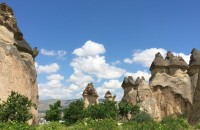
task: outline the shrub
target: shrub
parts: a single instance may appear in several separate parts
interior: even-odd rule
[[[7,101],[3,101],[3,102],[0,106],[0,121],[3,122],[12,121],[25,122],[30,119],[32,118],[32,114],[30,112],[31,106],[36,107],[27,97],[16,92],[12,91],[11,93],[12,94],[8,96]]]
[[[84,104],[83,100],[77,100],[75,101],[71,103],[70,103],[68,107],[64,109],[64,119],[68,125],[71,124],[72,124],[78,121],[78,120],[82,120],[85,116],[85,113]]]
[[[189,124],[188,123],[185,119],[181,118],[172,117],[168,116],[170,117],[165,117],[161,122],[161,124],[163,128],[163,129],[178,130],[188,129],[189,128]]]
[[[118,111],[116,107],[116,102],[106,101],[105,102],[98,104],[93,105],[88,107],[87,110],[87,117],[89,117],[95,119],[103,119],[108,118],[117,119]]]
[[[118,104],[119,108],[119,115],[124,119],[128,118],[127,117],[127,114],[130,113],[134,115],[140,112],[140,108],[139,105],[134,105],[127,103],[129,102],[122,101]]]
[[[47,110],[46,113],[45,119],[48,121],[59,121],[61,118],[61,102],[59,99],[58,101],[53,104],[54,105],[49,105],[50,109],[51,110]]]
[[[67,127],[65,125],[61,124],[58,122],[51,122],[51,123],[38,126],[37,125],[37,129],[35,130],[67,130]]]
[[[136,114],[133,118],[132,120],[138,123],[149,122],[153,122],[154,121],[148,113],[144,112],[139,112],[141,113]]]
[[[130,121],[128,122],[127,122],[122,125],[122,129],[125,130],[165,130],[163,129],[162,129],[160,124],[156,122],[142,122],[138,123],[134,121]]]
[[[5,123],[0,123],[0,130],[35,130],[37,129],[33,126],[28,125],[27,123],[22,123],[21,121],[21,123],[14,121],[10,121]]]

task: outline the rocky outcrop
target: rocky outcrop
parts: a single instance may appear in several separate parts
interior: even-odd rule
[[[161,118],[172,115],[178,115],[191,112],[192,102],[193,104],[192,97],[192,89],[189,75],[187,73],[188,66],[186,62],[184,61],[182,57],[178,56],[174,56],[171,52],[167,52],[166,58],[164,59],[159,53],[160,57],[156,56],[159,54],[156,54],[155,58],[149,70],[153,73],[149,84],[152,91],[157,101],[157,105],[159,109]],[[158,65],[162,64],[162,66]],[[160,58],[160,60],[157,59]]]
[[[10,95],[11,91],[16,91],[26,96],[30,99],[31,99],[33,103],[38,104],[38,92],[37,75],[35,67],[35,63],[34,59],[37,55],[38,53],[37,49],[32,49],[28,43],[27,43],[23,37],[23,35],[19,29],[12,9],[4,3],[0,4],[0,69],[0,95],[1,101],[3,101],[7,99],[8,95]],[[28,122],[30,123],[37,124],[37,109],[33,108],[32,107],[31,111],[33,115],[33,119]]]
[[[124,101],[131,103],[133,105],[139,104],[141,110],[146,112],[150,114],[152,118],[156,119],[154,120],[159,120],[160,117],[158,109],[156,102],[156,100],[149,86],[146,82],[143,76],[142,78],[138,77],[134,82],[134,79],[131,76],[125,77],[123,83],[122,82],[122,87],[124,90],[124,95],[122,99]]]
[[[95,89],[94,90],[94,86],[93,83],[89,83],[83,92],[82,97],[83,95],[84,101],[84,107],[86,108],[91,105],[98,104],[98,95]]]
[[[192,54],[190,58],[189,68],[188,73],[189,74],[191,79],[193,92],[194,96],[193,101],[193,106],[191,114],[189,119],[189,123],[192,124],[196,124],[200,122],[200,51],[199,51],[195,49],[193,49],[191,53]]]
[[[116,96],[114,95],[113,97],[110,91],[107,91],[104,97],[106,99],[104,100],[111,101],[115,101]]]
[[[160,120],[166,116],[174,116],[191,112],[193,101],[193,95],[195,86],[192,87],[191,79],[187,72],[188,66],[182,57],[178,56],[174,56],[171,52],[167,52],[165,59],[159,52],[155,56],[155,58],[151,65],[150,69],[151,73],[151,76],[149,84],[142,78],[137,78],[135,82],[131,76],[125,78],[122,84],[122,88],[124,89],[124,95],[122,99],[134,105],[137,104],[139,105],[141,110],[146,112],[150,114],[155,120]],[[194,73],[192,69],[190,73]],[[198,80],[195,76],[194,80]]]

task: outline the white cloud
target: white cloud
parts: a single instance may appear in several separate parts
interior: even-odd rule
[[[69,88],[68,89],[72,91],[76,91],[80,90],[78,86],[74,84],[71,84]]]
[[[187,64],[189,64],[190,59],[190,55],[192,54],[187,55],[182,53],[177,53],[174,52],[172,53],[176,56],[180,56],[184,59]]]
[[[137,78],[138,77],[142,77],[143,76],[147,82],[148,80],[149,82],[149,79],[151,76],[152,75],[145,70],[143,71],[138,70],[140,71],[134,72],[136,73],[126,72],[125,76],[127,77],[128,76],[132,76],[135,81]]]
[[[94,75],[99,79],[109,79],[118,78],[122,76],[125,72],[125,70],[120,68],[118,68],[107,63],[104,56],[100,56],[99,54],[103,54],[105,51],[105,49],[103,45],[90,41],[88,41],[80,48],[74,50],[73,54],[74,54],[78,57],[75,57],[71,63],[71,65],[75,70],[79,70],[81,72],[86,73],[84,74]]]
[[[124,61],[126,63],[133,64],[131,63],[136,63],[140,64],[144,67],[148,67],[149,68],[151,64],[155,57],[155,54],[158,52],[160,52],[163,57],[165,57],[167,52],[168,51],[162,48],[150,48],[148,49],[135,51],[132,56],[132,58],[125,58]],[[182,53],[171,52],[175,55],[178,55],[183,57],[184,60],[188,63],[189,63],[190,55],[186,55]]]
[[[52,74],[47,76],[47,80],[64,80],[64,76],[63,76],[59,74]]]
[[[89,82],[93,82],[94,80],[91,76],[84,74],[80,71],[76,69],[74,69],[74,73],[71,75],[67,81],[73,83],[81,88],[85,88],[86,86]]]
[[[111,62],[112,65],[116,65],[121,63],[122,62],[118,60],[114,62]]]
[[[109,89],[117,89],[121,88],[121,84],[123,84],[118,80],[109,80],[108,82],[104,82],[103,87]]]
[[[36,69],[38,73],[39,74],[44,73],[48,74],[57,72],[60,68],[58,64],[57,63],[53,63],[48,65],[39,65],[38,63],[34,64],[36,65]]]
[[[105,53],[105,49],[103,45],[98,43],[96,43],[92,41],[88,40],[90,41],[88,41],[80,48],[74,50],[73,53],[74,54],[77,56],[83,57],[92,56],[92,57],[97,55]]]
[[[44,49],[41,49],[41,54],[48,56],[56,56],[58,54],[53,50],[49,51]]]
[[[41,49],[41,54],[47,56],[57,56],[58,59],[65,59],[65,54],[66,56],[67,52],[63,50],[57,50],[59,51],[51,50],[50,51],[43,49]]]
[[[40,85],[39,83],[39,95],[40,99],[67,99],[71,98],[71,99],[75,97],[72,97],[72,91],[70,90],[66,87],[62,87],[52,88],[48,86]]]
[[[122,83],[118,80],[114,80],[112,79],[108,81],[105,81],[101,87],[97,87],[96,90],[99,96],[99,98],[104,98],[106,92],[109,91],[110,91],[113,96],[115,95],[118,96],[118,95],[115,94],[120,92],[116,92],[121,90],[122,94],[123,88],[122,90],[121,85]],[[120,95],[119,95],[118,99],[119,99]]]
[[[163,55],[165,55],[167,51],[161,48],[152,48],[148,49],[135,51],[131,59],[128,58],[124,59],[124,62],[127,63],[138,63],[145,67],[150,67],[151,64],[155,57],[155,55],[158,51],[159,52]]]

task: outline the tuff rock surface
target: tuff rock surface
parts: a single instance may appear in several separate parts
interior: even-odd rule
[[[16,91],[32,100],[33,103],[38,104],[38,92],[37,75],[35,67],[35,63],[34,58],[37,56],[38,52],[36,48],[32,49],[28,43],[27,43],[23,37],[23,35],[19,29],[12,9],[4,3],[3,3],[1,4],[0,5],[0,69],[0,97],[1,101],[5,101],[12,91]],[[38,113],[37,109],[31,107],[31,111],[33,115],[33,119],[28,122],[31,124],[36,124],[37,122],[37,117]]]
[[[91,105],[98,104],[98,95],[95,89],[94,88],[94,87],[93,83],[88,83],[88,84],[84,91],[83,92],[82,97],[83,95],[84,101],[84,107],[86,108]]]
[[[141,110],[146,112],[150,114],[152,118],[156,120],[160,120],[164,117],[169,116],[175,116],[187,113],[191,113],[193,102],[193,95],[195,92],[197,76],[193,76],[191,81],[191,76],[187,72],[189,67],[182,57],[178,56],[174,56],[171,52],[167,52],[165,59],[159,52],[155,56],[155,58],[151,65],[150,69],[151,73],[151,77],[148,84],[143,78],[137,78],[135,82],[131,76],[125,78],[122,84],[122,88],[124,89],[124,95],[122,99],[134,105],[137,104],[139,105]],[[190,73],[193,73],[197,71],[191,70]],[[194,51],[195,55],[198,52]],[[196,67],[196,62],[195,65]]]
[[[188,73],[190,76],[192,84],[192,90],[194,91],[192,91],[194,95],[193,102],[193,106],[191,114],[189,119],[189,123],[192,124],[196,124],[200,122],[200,51],[196,49],[193,49],[191,53],[192,54],[190,58],[189,68]]]

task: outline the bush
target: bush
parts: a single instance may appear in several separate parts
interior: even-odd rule
[[[171,117],[165,117],[161,122],[162,127],[163,125],[163,129],[178,130],[188,129],[189,128],[189,124],[188,123],[185,119],[181,118]]]
[[[46,113],[45,119],[48,121],[59,121],[61,118],[61,102],[59,99],[58,101],[53,104],[54,105],[49,105],[50,109],[51,110],[47,110]]]
[[[33,126],[31,126],[26,123],[24,123],[14,122],[16,121],[12,122],[0,123],[0,130],[35,130],[37,129]]]
[[[27,97],[16,92],[12,91],[11,93],[12,94],[8,96],[7,101],[3,101],[3,102],[0,106],[0,121],[3,122],[12,121],[25,122],[32,118],[32,114],[30,112],[31,106],[36,107]]]
[[[87,117],[89,117],[95,119],[104,119],[108,118],[117,119],[118,111],[116,107],[116,102],[106,101],[104,103],[96,104],[88,107],[87,110]]]
[[[138,123],[151,122],[153,122],[154,121],[148,113],[144,112],[139,112],[141,113],[136,114],[133,118],[132,120]]]
[[[81,119],[85,118],[85,113],[84,104],[83,100],[77,100],[75,101],[71,103],[70,103],[68,107],[64,109],[64,119],[68,125],[72,124],[78,121],[79,120],[83,120]]]
[[[140,108],[139,105],[134,105],[127,103],[129,102],[122,101],[118,104],[119,108],[119,115],[124,119],[128,118],[127,117],[127,114],[130,113],[133,115],[134,115],[140,112]]]
[[[128,122],[127,122],[122,125],[122,129],[125,130],[165,130],[163,129],[162,129],[160,124],[156,122],[148,122],[138,123],[134,121],[130,121]]]
[[[67,127],[65,125],[61,124],[58,122],[51,122],[51,123],[38,126],[36,129],[37,130],[67,130]]]

